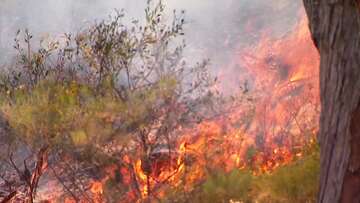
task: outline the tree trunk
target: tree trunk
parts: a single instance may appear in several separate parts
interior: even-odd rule
[[[320,87],[321,109],[319,139],[321,151],[321,164],[320,185],[318,201],[322,203],[342,202],[346,203],[360,203],[360,45],[360,1],[356,0],[303,0],[309,20],[310,28],[315,45],[318,49],[320,54]]]

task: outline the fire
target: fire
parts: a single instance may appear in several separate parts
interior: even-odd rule
[[[158,156],[168,156],[163,160],[145,160],[151,163],[144,163],[144,161],[140,159],[136,161],[135,166],[135,172],[138,178],[138,182],[140,186],[141,192],[142,197],[145,198],[149,196],[151,192],[157,193],[157,196],[162,196],[162,192],[152,191],[152,188],[160,187],[161,184],[169,184],[173,186],[177,186],[180,182],[180,178],[185,169],[184,158],[186,150],[186,142],[180,144],[178,150],[174,152],[169,152],[165,150],[164,152],[159,152]],[[149,167],[150,164],[151,169],[143,169]]]
[[[71,198],[65,198],[64,203],[76,203],[76,200],[75,200]]]
[[[136,171],[138,176],[141,180],[146,181],[147,177],[147,176],[143,171],[141,166],[142,166],[141,160],[138,160],[136,163]]]
[[[143,173],[141,159],[136,162],[136,173],[141,182],[143,196],[149,195],[149,187],[154,187],[157,181],[162,180],[167,176],[168,184],[175,186],[181,184],[191,191],[191,185],[205,178],[208,170],[215,168],[230,171],[235,169],[250,168],[255,174],[264,173],[269,173],[279,167],[303,156],[302,148],[307,144],[313,142],[317,129],[317,123],[319,111],[319,97],[318,74],[319,56],[312,43],[308,29],[306,18],[304,16],[301,22],[296,26],[295,31],[280,39],[272,39],[265,34],[257,46],[243,49],[236,52],[229,66],[234,67],[245,67],[252,84],[252,88],[257,94],[257,98],[253,102],[255,106],[253,113],[249,117],[249,111],[247,106],[240,107],[232,111],[230,115],[225,115],[213,121],[206,121],[198,125],[183,136],[178,146],[176,163],[174,167],[169,166],[156,176]],[[248,117],[247,127],[239,127],[238,122]],[[184,163],[188,156],[195,161],[189,163]],[[231,69],[232,75],[237,70]]]
[[[91,190],[92,193],[97,194],[102,194],[103,192],[103,186],[101,182],[93,182],[90,190]]]
[[[152,197],[160,198],[165,196],[169,187],[180,187],[187,191],[193,190],[196,184],[204,180],[209,173],[220,170],[227,172],[240,169],[250,169],[256,175],[264,173],[270,173],[277,168],[303,156],[303,148],[309,143],[314,142],[317,129],[317,123],[319,112],[319,88],[318,73],[319,57],[311,41],[305,16],[302,21],[296,26],[295,31],[279,39],[273,39],[266,32],[256,46],[238,49],[229,63],[229,68],[224,68],[234,74],[238,74],[241,81],[244,77],[242,71],[246,72],[248,87],[244,89],[254,93],[255,99],[243,103],[237,109],[232,109],[230,113],[209,121],[204,121],[188,129],[183,125],[179,141],[175,145],[175,149],[161,148],[155,150],[150,154],[140,153],[136,156],[125,155],[121,158],[125,166],[119,167],[113,166],[104,170],[107,175],[103,180],[91,182],[90,190],[97,202],[104,202],[100,199],[104,193],[104,183],[109,179],[115,177],[115,173],[120,173],[122,177],[122,183],[130,188],[126,196],[129,201],[145,200]],[[241,71],[235,68],[242,67]],[[216,89],[222,88],[216,85]]]

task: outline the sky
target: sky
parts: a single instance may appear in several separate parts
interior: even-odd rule
[[[186,11],[186,41],[188,45],[187,55],[191,56],[191,60],[199,61],[208,57],[212,62],[212,68],[215,70],[224,65],[238,48],[254,45],[264,32],[275,38],[280,38],[291,31],[299,18],[299,11],[302,5],[301,0],[180,0],[163,0],[170,14],[173,9]],[[129,18],[139,19],[143,16],[146,0],[0,0],[0,65],[6,63],[6,59],[13,54],[12,45],[16,30],[28,28],[35,37],[52,36],[57,36],[67,32],[76,32],[89,25],[96,20],[100,20],[105,18],[116,9],[124,8]]]

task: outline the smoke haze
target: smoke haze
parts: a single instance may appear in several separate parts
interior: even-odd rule
[[[255,43],[261,36],[265,32],[276,38],[283,36],[293,28],[299,17],[299,10],[302,5],[300,0],[224,0],[220,1],[216,0],[166,0],[165,3],[169,12],[173,9],[182,10],[186,11],[187,26],[186,27],[186,40],[189,47],[187,54],[192,56],[191,58],[198,61],[204,58],[210,58],[212,62],[212,69],[216,71],[219,67],[223,67],[238,48],[242,46],[250,46]],[[90,24],[95,20],[100,20],[106,18],[115,8],[119,9],[124,8],[127,14],[131,18],[141,18],[144,14],[144,10],[147,0],[42,0],[1,0],[0,5],[0,64],[4,64],[7,58],[13,53],[12,46],[16,30],[28,28],[36,37],[49,36],[57,36],[67,32],[76,32]]]

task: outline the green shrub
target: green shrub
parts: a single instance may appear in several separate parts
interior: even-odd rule
[[[304,150],[305,156],[287,165],[279,167],[269,174],[255,175],[249,170],[234,170],[229,173],[221,172],[214,175],[209,175],[205,181],[195,190],[191,194],[190,202],[202,202],[227,203],[232,201],[235,202],[264,202],[285,203],[292,202],[296,203],[309,202],[315,202],[318,188],[319,172],[319,150],[317,146],[312,146],[309,148]],[[179,193],[176,195],[172,194],[172,202],[174,202],[174,197],[177,197],[176,202],[189,202],[189,198],[185,195]]]
[[[202,195],[205,195],[201,199],[202,202],[228,202],[231,200],[237,200],[248,201],[250,197],[251,191],[251,186],[253,177],[250,171],[240,170],[234,170],[227,174],[219,174],[209,177],[207,181],[202,185]]]
[[[268,194],[268,198],[275,202],[315,202],[318,188],[319,176],[319,153],[317,147],[309,154],[305,156],[305,157],[290,164],[276,169],[273,173],[265,175],[259,177],[259,181],[256,183],[256,187],[260,190]]]

